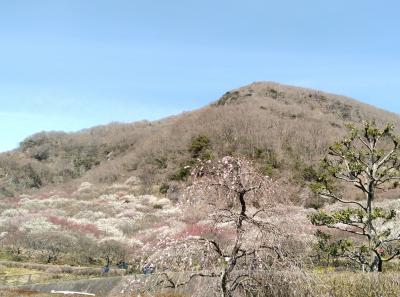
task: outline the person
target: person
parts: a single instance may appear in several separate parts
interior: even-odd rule
[[[147,262],[143,267],[143,274],[145,274],[146,275],[150,273],[148,273],[149,265]]]
[[[117,265],[118,268],[121,269],[128,269],[128,263],[124,262],[125,261],[120,261]]]
[[[102,270],[102,274],[107,274],[109,271],[109,266],[107,265],[103,267]]]
[[[155,272],[155,266],[152,264],[150,264],[149,269],[149,273],[152,274]]]
[[[150,263],[146,263],[143,268],[143,272],[145,275],[149,274],[153,274],[155,270],[155,266],[154,265]]]

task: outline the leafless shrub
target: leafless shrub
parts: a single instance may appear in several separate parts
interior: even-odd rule
[[[153,184],[162,185],[191,155],[187,148],[192,138],[201,135],[206,136],[212,144],[212,153],[217,159],[226,155],[242,155],[254,159],[258,168],[274,173],[279,177],[291,177],[296,170],[296,163],[300,162],[309,165],[317,162],[326,151],[327,145],[343,133],[344,122],[359,122],[363,119],[375,119],[379,122],[392,122],[398,125],[399,121],[396,116],[346,98],[311,90],[290,87],[271,83],[256,83],[231,92],[235,98],[235,104],[230,104],[228,99],[217,106],[209,106],[194,112],[186,113],[159,121],[127,124],[113,124],[97,127],[72,134],[58,133],[43,133],[30,137],[23,142],[19,151],[0,155],[0,194],[6,196],[30,187],[40,187],[54,183],[64,183],[84,176],[96,184],[114,182],[133,173],[143,178],[144,184],[143,192],[151,192]],[[293,180],[293,185],[288,185],[288,191],[295,193],[298,189],[298,181]],[[162,167],[158,161],[162,159]],[[259,154],[260,150],[267,153]]]

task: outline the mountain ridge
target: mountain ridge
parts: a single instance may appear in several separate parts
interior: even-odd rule
[[[130,176],[135,176],[141,180],[142,188],[139,190],[143,193],[163,194],[181,188],[185,185],[189,169],[196,164],[196,158],[191,151],[191,146],[198,145],[203,158],[216,158],[226,155],[240,155],[251,159],[259,170],[278,179],[287,179],[295,184],[296,191],[303,187],[312,168],[324,154],[329,144],[344,133],[344,125],[349,122],[359,123],[364,120],[375,120],[379,123],[391,122],[400,128],[400,117],[396,114],[386,111],[344,96],[340,96],[316,90],[285,85],[272,82],[255,82],[226,93],[216,101],[202,108],[152,122],[146,121],[125,124],[115,123],[85,129],[75,133],[53,132],[44,132],[33,135],[22,141],[20,147],[13,151],[0,154],[0,193],[4,196],[17,195],[26,191],[50,187],[68,187],[86,181],[99,185],[112,183]]]
[[[394,112],[373,105],[356,99],[345,95],[337,94],[331,92],[327,92],[322,90],[291,85],[278,83],[273,81],[256,81],[247,85],[231,90],[227,92],[220,98],[211,104],[212,105],[216,104],[227,95],[237,92],[247,92],[247,97],[252,94],[247,91],[259,87],[264,88],[268,87],[273,90],[279,89],[285,90],[285,92],[299,93],[305,95],[312,99],[320,98],[325,96],[329,98],[329,97],[333,97],[340,101],[352,103],[352,104],[366,108],[370,108],[384,112],[393,116],[399,117],[400,115]],[[279,93],[274,93],[272,90],[271,96],[279,95]]]

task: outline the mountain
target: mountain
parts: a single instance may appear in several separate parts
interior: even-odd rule
[[[145,121],[128,124],[113,123],[88,129],[75,133],[51,132],[43,132],[33,135],[22,141],[18,149],[0,155],[0,195],[9,197],[28,192],[55,189],[71,190],[84,181],[102,187],[132,177],[138,181],[137,191],[141,193],[176,195],[185,184],[187,176],[199,158],[213,158],[229,155],[241,155],[251,159],[259,170],[277,179],[283,179],[290,182],[289,190],[294,200],[298,199],[298,191],[303,189],[313,172],[313,167],[325,153],[329,144],[344,133],[344,124],[351,122],[359,123],[364,120],[375,120],[379,123],[391,122],[400,128],[400,117],[393,113],[388,112],[346,97],[326,93],[319,91],[266,82],[258,82],[228,92],[215,102],[201,109],[152,122]]]

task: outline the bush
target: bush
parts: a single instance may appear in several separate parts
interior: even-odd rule
[[[174,181],[185,181],[189,175],[190,173],[192,168],[192,164],[190,163],[184,163],[178,168],[177,172],[170,176],[170,179]]]
[[[50,267],[45,270],[46,273],[51,274],[59,274],[63,273],[63,269],[62,271],[61,267],[57,266],[53,266],[55,267]]]
[[[223,106],[229,104],[231,104],[237,102],[240,98],[240,94],[238,91],[234,91],[232,92],[227,92],[214,104],[217,106]]]
[[[72,274],[76,276],[96,276],[101,275],[101,268],[75,268],[77,269],[73,269]]]
[[[21,169],[21,179],[17,180],[25,186],[29,188],[40,188],[43,184],[42,178],[39,172],[30,164],[26,164],[28,165],[24,165]]]
[[[199,135],[199,136],[192,138],[191,142],[189,146],[188,150],[190,153],[192,158],[210,159],[211,157],[211,151],[210,153],[211,147],[211,142],[209,138],[207,136],[203,135]]]
[[[154,161],[155,165],[160,169],[166,169],[168,165],[167,160],[167,158],[163,157],[159,157],[161,158],[155,158]]]
[[[310,182],[314,181],[318,178],[318,174],[314,167],[312,166],[305,166],[303,170],[302,176],[305,181]]]
[[[366,273],[368,274],[346,272],[344,273],[333,273],[329,275],[322,275],[320,278],[325,287],[326,295],[334,297],[343,297],[347,296],[358,297],[373,297],[377,296],[394,297],[400,296],[400,279],[398,274],[376,273]]]
[[[45,148],[41,148],[37,149],[31,153],[32,158],[33,158],[39,161],[44,161],[48,159],[50,155],[49,148],[47,147],[43,147]]]
[[[162,195],[163,194],[167,194],[167,193],[170,188],[170,186],[168,184],[164,183],[160,186],[159,191]]]
[[[307,208],[312,208],[317,210],[321,208],[325,205],[325,200],[316,194],[315,193],[311,193],[308,198],[305,202],[304,207]]]
[[[89,155],[83,155],[75,158],[73,161],[74,166],[78,172],[85,172],[100,164],[100,162],[95,156]]]

